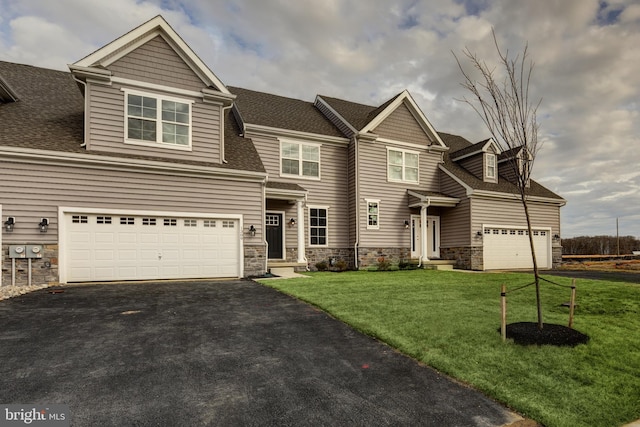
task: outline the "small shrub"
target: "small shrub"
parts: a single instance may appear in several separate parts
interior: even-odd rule
[[[401,270],[409,269],[410,267],[410,263],[405,260],[401,260],[398,265],[398,268]]]
[[[345,260],[340,260],[335,263],[336,270],[341,272],[344,271],[346,271],[348,266]]]
[[[387,271],[390,269],[391,265],[392,264],[383,257],[379,257],[378,260],[377,270],[380,271]]]
[[[317,263],[316,262],[315,266],[318,271],[327,271],[328,267],[328,266],[327,262],[323,261],[321,261]]]

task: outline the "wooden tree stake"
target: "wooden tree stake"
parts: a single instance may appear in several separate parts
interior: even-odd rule
[[[575,279],[572,280],[571,293],[570,305],[569,322],[568,327],[571,328],[573,327],[574,311],[575,304],[576,290]]]
[[[501,287],[501,330],[502,340],[506,342],[506,285],[503,284]]]

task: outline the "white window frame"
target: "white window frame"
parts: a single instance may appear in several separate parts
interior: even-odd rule
[[[124,93],[124,143],[127,144],[151,147],[162,148],[185,151],[192,151],[192,130],[193,108],[194,101],[187,99],[147,92],[128,89],[121,89]],[[129,95],[141,96],[156,99],[156,141],[141,140],[129,138],[128,127],[128,99]],[[163,132],[162,127],[163,122],[162,117],[162,101],[176,102],[189,105],[189,119],[188,124],[183,124],[188,126],[188,145],[181,145],[163,142],[162,139]]]
[[[420,153],[416,151],[401,149],[393,147],[387,147],[387,180],[390,182],[399,182],[408,183],[419,184],[420,180]],[[390,166],[400,166],[398,165],[392,165],[390,162],[390,152],[392,151],[402,153],[402,178],[400,179],[392,178],[389,172]],[[414,169],[417,169],[417,176],[416,180],[408,180],[406,177],[406,168],[409,167],[414,168],[414,167],[410,166],[406,166],[406,154],[411,154],[417,156],[417,167]]]
[[[485,173],[487,178],[490,179],[495,179],[496,177],[496,173],[497,161],[496,155],[491,153],[487,153],[486,156],[486,164]],[[492,171],[492,173],[489,172]]]
[[[380,199],[365,199],[366,203],[367,229],[371,229],[376,230],[380,229]],[[370,218],[371,212],[370,214],[370,209],[372,204],[376,204],[376,219],[375,224],[371,224]]]
[[[309,246],[318,247],[327,247],[329,244],[329,206],[308,206],[308,230]],[[326,211],[326,218],[325,216],[326,223],[324,227],[325,229],[325,244],[317,244],[312,243],[312,234],[311,230],[314,228],[323,228],[320,226],[312,226],[312,221],[311,210],[314,209],[322,209]]]
[[[279,159],[280,177],[294,177],[307,180],[321,180],[321,144],[315,144],[291,139],[279,138]],[[289,144],[298,145],[298,174],[285,173],[282,168],[283,160],[282,150],[282,147],[284,143]],[[302,147],[304,146],[317,148],[318,152],[318,176],[313,176],[303,175],[303,162],[305,161],[302,157]]]

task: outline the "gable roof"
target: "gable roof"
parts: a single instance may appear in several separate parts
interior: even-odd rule
[[[337,127],[332,123],[310,102],[257,91],[230,86],[229,90],[235,95],[236,113],[240,115],[242,124],[252,124],[271,128],[282,129],[334,137],[344,137]]]
[[[125,150],[118,153],[92,150],[82,147],[83,141],[84,99],[71,73],[0,61],[0,76],[21,94],[20,102],[0,104],[0,122],[4,128],[0,135],[0,146],[71,153],[96,155],[106,157],[123,158],[182,164],[257,172],[266,172],[252,140],[240,137],[240,129],[231,112],[227,112],[225,119],[225,152],[226,164],[136,155],[128,154]]]
[[[353,128],[362,133],[367,133],[372,131],[394,112],[400,105],[405,104],[419,125],[431,141],[442,147],[446,147],[433,127],[406,89],[377,107],[354,103],[336,98],[318,96],[318,98],[329,106],[341,116]]]
[[[80,71],[93,70],[99,73],[104,73],[104,69],[116,61],[157,36],[161,36],[173,49],[204,83],[208,87],[212,87],[225,94],[230,93],[225,86],[209,68],[174,30],[162,16],[158,15],[134,29],[69,66],[72,71],[76,70]]]
[[[500,150],[498,146],[492,138],[489,138],[484,140],[468,146],[464,148],[458,150],[454,152],[450,152],[450,157],[455,161],[476,154],[481,153],[487,150],[490,145],[493,145],[497,152],[500,153]]]
[[[440,166],[444,171],[468,187],[474,190],[479,190],[499,193],[518,194],[516,185],[505,178],[501,176],[497,183],[486,182],[472,174],[464,168],[453,161],[450,154],[445,153],[444,158],[444,162]],[[478,144],[473,144],[461,136],[440,132],[440,136],[446,145],[450,147],[450,151],[454,154],[469,147],[473,147]],[[530,180],[530,185],[527,195],[550,199],[556,199],[561,203],[564,199],[550,190],[533,180]]]

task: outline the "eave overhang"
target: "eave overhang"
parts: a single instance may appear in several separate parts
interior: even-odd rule
[[[243,129],[243,133],[255,134],[273,137],[285,137],[316,142],[327,143],[332,143],[346,145],[349,143],[349,139],[347,138],[312,133],[287,129],[254,124],[244,122],[242,123]]]
[[[417,198],[419,202],[410,203],[409,206],[410,208],[417,207],[429,206],[436,207],[455,207],[462,199],[447,196],[443,195],[431,194],[424,194],[411,190],[407,190],[409,195]]]

